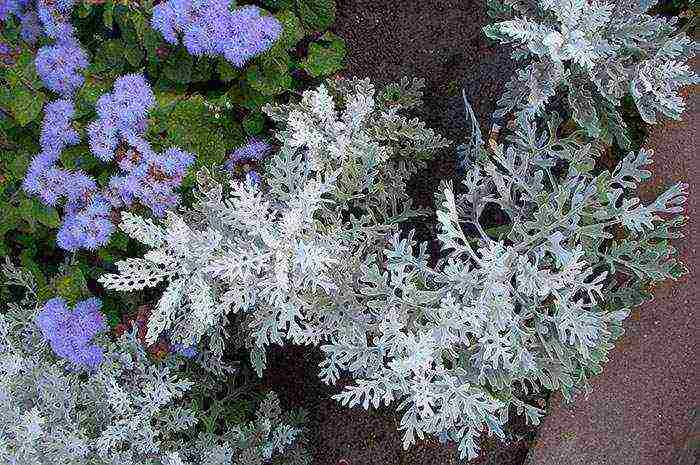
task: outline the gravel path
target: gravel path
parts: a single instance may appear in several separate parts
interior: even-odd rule
[[[653,130],[647,146],[655,151],[653,177],[643,194],[647,200],[667,186],[680,180],[690,184],[690,193],[686,210],[688,218],[684,239],[675,241],[680,255],[691,272],[675,283],[667,283],[655,290],[655,300],[635,310],[625,325],[626,333],[618,344],[602,374],[592,382],[593,391],[588,398],[581,398],[569,405],[564,404],[560,396],[554,396],[550,404],[551,412],[544,422],[536,445],[527,461],[529,465],[693,465],[700,462],[697,445],[700,429],[695,412],[699,405],[700,367],[697,347],[700,331],[697,308],[700,304],[700,258],[697,253],[700,242],[700,158],[698,151],[700,87],[692,91],[684,121],[671,123]]]

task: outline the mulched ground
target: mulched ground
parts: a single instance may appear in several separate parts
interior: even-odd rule
[[[490,117],[503,87],[514,69],[507,55],[487,43],[480,29],[489,22],[483,1],[429,0],[400,2],[384,0],[340,0],[334,32],[346,40],[349,56],[345,76],[369,77],[377,86],[407,77],[425,78],[424,107],[417,115],[452,141],[461,141],[468,135],[461,92],[464,87],[485,133],[490,126]],[[340,389],[324,386],[317,377],[320,355],[313,348],[287,347],[272,354],[264,382],[278,392],[283,403],[289,408],[304,407],[309,413],[309,442],[315,448],[313,465],[337,465],[342,458],[350,465],[456,465],[455,450],[432,439],[422,441],[408,451],[403,451],[394,406],[367,412],[359,408],[347,409],[329,397]],[[509,445],[486,439],[483,454],[473,465],[522,465],[535,432],[517,419],[509,428]],[[433,194],[438,181],[456,175],[456,165],[453,152],[448,150],[431,163],[422,178],[415,180],[411,189],[416,202],[431,207]]]
[[[593,390],[589,397],[577,399],[572,405],[564,404],[559,396],[553,396],[549,414],[540,431],[536,446],[527,461],[528,465],[692,465],[700,463],[700,422],[698,418],[700,375],[700,355],[697,344],[700,327],[696,311],[700,304],[700,195],[700,160],[698,156],[700,113],[700,85],[690,91],[689,105],[682,122],[669,123],[652,131],[647,146],[655,150],[653,178],[643,192],[644,200],[650,200],[667,186],[679,181],[688,182],[690,193],[686,207],[688,223],[684,231],[686,239],[673,241],[690,273],[675,283],[667,283],[655,290],[655,300],[636,309],[625,323],[625,332],[603,373],[592,382]]]

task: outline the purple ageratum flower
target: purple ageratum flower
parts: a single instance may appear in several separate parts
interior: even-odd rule
[[[236,169],[248,162],[260,162],[268,155],[272,148],[270,144],[265,141],[253,138],[251,138],[246,144],[236,149],[230,154],[226,163],[226,167],[230,172],[235,173]]]
[[[130,74],[119,77],[115,82],[112,98],[113,111],[119,120],[135,124],[146,117],[148,110],[155,105],[155,97],[149,85],[143,75],[139,74]]]
[[[195,2],[191,0],[168,0],[155,7],[151,23],[154,29],[160,31],[166,41],[176,45],[178,35],[182,35],[183,43],[191,55],[202,56],[223,56],[234,65],[241,67],[251,58],[269,49],[282,31],[282,25],[272,16],[261,16],[262,10],[254,6],[247,6],[231,11],[228,0],[202,0]]]
[[[24,182],[24,187],[27,192],[36,195],[46,206],[55,206],[60,200],[66,196],[66,180],[69,176],[69,172],[58,168],[52,165],[47,167],[40,166],[48,156],[44,155],[36,158],[40,161],[31,165]]]
[[[69,202],[75,202],[84,201],[89,198],[91,193],[97,191],[97,186],[94,179],[80,170],[70,173],[65,182],[66,182],[65,194]],[[108,210],[104,215],[109,214]]]
[[[115,230],[115,226],[108,216],[96,215],[88,209],[73,205],[69,203],[66,208],[76,213],[66,213],[61,226],[57,234],[57,244],[65,250],[72,251],[80,249],[96,250],[98,248],[107,244],[112,234]],[[106,199],[104,203],[108,203]]]
[[[176,343],[172,345],[172,348],[175,352],[184,357],[190,359],[194,357],[199,353],[195,346],[186,346],[180,343]]]
[[[30,0],[0,0],[0,22],[5,21],[9,16],[14,15],[18,16],[24,11],[28,4]]]
[[[70,43],[78,47],[77,41],[74,34],[74,30],[70,22],[70,16],[73,5],[73,2],[66,2],[62,1],[56,2],[52,0],[37,0],[36,5],[37,14],[43,26],[44,32],[46,36],[61,43]]]
[[[30,44],[36,43],[43,33],[42,25],[36,11],[27,11],[21,15],[21,36],[23,40]]]
[[[76,0],[52,0],[51,4],[53,4],[57,11],[63,14],[69,14],[72,12],[73,8],[77,2]]]
[[[113,92],[104,94],[97,101],[96,108],[99,118],[88,126],[89,144],[94,155],[104,161],[112,160],[119,141],[119,136],[141,152],[152,152],[150,146],[141,136],[147,128],[146,116],[148,111],[155,103],[155,97],[149,85],[143,76],[139,74],[133,74],[120,77],[115,81]]]
[[[170,148],[162,154],[156,154],[151,151],[140,153],[136,162],[127,154],[120,165],[125,171],[124,175],[111,177],[110,187],[125,205],[130,205],[136,200],[150,209],[155,216],[162,217],[167,210],[177,205],[179,197],[173,192],[180,184],[188,168],[194,161],[194,155],[176,148]],[[138,143],[138,138],[133,141]]]
[[[195,158],[192,154],[175,147],[173,147],[166,150],[159,161],[159,167],[169,177],[181,180],[184,176],[188,167],[193,163]]]
[[[86,52],[79,46],[69,43],[41,47],[37,53],[35,60],[36,71],[46,86],[51,90],[60,94],[65,97],[70,97],[84,82],[84,78],[80,72],[86,68],[89,64]]]
[[[246,165],[250,163],[257,163],[261,161],[268,155],[272,148],[269,143],[253,138],[230,154],[225,166],[232,175],[240,175],[244,172],[246,181],[255,185],[259,185],[261,181],[261,177],[258,172]]]
[[[193,8],[192,0],[171,0],[160,3],[154,7],[151,22],[153,29],[160,32],[163,36],[165,41],[173,45],[177,45],[178,41],[177,34],[183,30],[191,19]]]
[[[114,158],[115,152],[119,142],[117,128],[110,120],[99,119],[92,122],[88,125],[87,129],[89,146],[91,151],[96,157],[105,162],[109,162]]]
[[[160,154],[155,153],[143,136],[147,128],[147,113],[155,103],[155,97],[148,83],[141,74],[132,74],[118,78],[115,82],[113,92],[105,94],[99,98],[96,107],[99,118],[88,126],[89,143],[92,151],[97,157],[105,161],[115,159],[123,174],[114,176],[110,179],[109,187],[104,192],[105,201],[115,208],[130,205],[137,201],[150,209],[155,216],[163,216],[168,209],[177,205],[179,199],[174,190],[180,185],[188,167],[194,162],[194,155],[174,147]],[[74,249],[77,244],[88,244],[79,239],[84,236],[85,224],[98,221],[101,215],[88,215],[87,220],[83,212],[75,212],[60,233],[60,245]]]
[[[259,185],[261,181],[261,177],[257,171],[251,171],[247,173],[246,174],[246,180],[250,183],[254,185]]]
[[[42,184],[42,178],[45,172],[54,165],[54,164],[58,159],[59,154],[56,152],[42,152],[34,157],[29,167],[23,183],[23,187],[26,192],[30,194],[36,195],[40,192]]]
[[[61,298],[53,298],[46,302],[36,318],[36,322],[43,336],[48,342],[56,355],[69,361],[76,367],[82,367],[94,370],[103,362],[103,350],[98,346],[92,343],[92,339],[100,333],[106,330],[105,318],[100,311],[102,303],[99,299],[95,298],[88,299],[77,303],[72,311],[68,307],[66,301]]]
[[[72,127],[71,122],[75,115],[74,105],[70,100],[60,99],[46,105],[44,109],[45,113],[42,123],[40,142],[43,151],[48,152],[60,152],[67,146],[77,144],[79,140],[78,132]]]

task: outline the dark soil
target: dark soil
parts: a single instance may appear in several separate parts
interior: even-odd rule
[[[449,139],[458,143],[468,136],[461,91],[463,87],[481,123],[482,133],[486,135],[491,125],[490,118],[500,94],[514,68],[506,53],[488,43],[480,28],[489,22],[484,1],[430,0],[400,2],[384,0],[339,0],[338,15],[334,31],[347,42],[349,53],[346,76],[369,77],[377,85],[388,84],[405,76],[425,79],[424,106],[417,115]],[[342,458],[350,465],[448,465],[457,463],[455,447],[440,444],[435,438],[427,438],[405,452],[402,447],[395,405],[377,410],[348,409],[330,398],[341,387],[327,387],[318,380],[318,363],[321,357],[316,349],[287,346],[271,354],[264,383],[277,391],[286,408],[304,408],[309,414],[309,442],[314,451],[314,465],[337,465]],[[483,453],[474,463],[480,465],[522,465],[536,431],[516,416],[507,427],[507,445],[492,438],[484,438]],[[410,187],[417,204],[433,208],[433,193],[440,180],[456,177],[457,166],[453,151],[449,149],[440,154]],[[427,234],[429,227],[417,224],[411,226],[422,227]]]

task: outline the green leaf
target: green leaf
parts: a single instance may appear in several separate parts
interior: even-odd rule
[[[65,299],[71,306],[76,304],[79,301],[89,297],[90,293],[87,287],[87,283],[82,271],[79,266],[72,266],[62,274],[55,277],[52,284],[56,291],[57,295]]]
[[[135,68],[139,68],[144,58],[144,51],[138,46],[129,44],[131,45],[126,46],[124,50],[125,57],[128,63]]]
[[[13,69],[17,76],[20,77],[24,85],[28,85],[36,89],[43,87],[43,82],[39,77],[36,71],[35,63],[34,62],[35,56],[32,50],[24,49],[19,55]]]
[[[319,43],[310,43],[308,56],[301,64],[301,68],[305,70],[311,76],[316,77],[329,76],[339,71],[344,67],[346,54],[346,49],[344,41],[328,31],[321,39]]]
[[[87,2],[80,2],[74,10],[79,18],[84,19],[90,16],[90,15],[92,11],[93,5]]]
[[[220,80],[224,82],[229,82],[234,80],[240,77],[241,71],[233,66],[229,62],[224,59],[218,59],[217,66],[216,70]]]
[[[212,72],[213,66],[212,61],[207,57],[197,57],[193,59],[193,64],[191,78],[191,82],[205,82],[210,80]]]
[[[253,112],[246,116],[243,121],[242,125],[247,134],[251,135],[251,136],[260,134],[263,130],[265,121],[265,117],[262,112]]]
[[[95,105],[99,97],[110,90],[108,85],[89,76],[82,87],[78,91],[76,95],[76,109],[77,117],[87,116],[93,114]]]
[[[14,89],[13,94],[13,99],[10,104],[10,110],[13,116],[21,126],[25,126],[31,122],[39,119],[45,100],[43,93],[37,92],[33,92],[24,87],[19,87]]]
[[[298,11],[304,27],[310,31],[321,31],[326,29],[333,24],[335,20],[336,10],[336,0],[296,0]]]
[[[127,65],[125,54],[126,44],[121,40],[117,39],[113,39],[104,42],[98,50],[93,63],[90,67],[92,71],[98,74],[104,73],[108,76],[113,77],[123,74]]]
[[[238,86],[234,86],[225,94],[230,98],[231,102],[248,110],[253,111],[259,110],[264,105],[273,101],[272,96],[261,93],[249,85],[247,81],[241,81]]]
[[[265,7],[273,9],[280,9],[292,7],[294,3],[294,0],[262,0],[261,4],[262,3]]]
[[[60,224],[60,218],[58,213],[55,208],[45,206],[35,199],[32,199],[32,210],[31,210],[33,218],[43,225],[50,228],[57,228]]]
[[[140,41],[139,36],[131,18],[131,11],[125,5],[117,5],[114,10],[114,18],[119,28],[122,39],[127,43],[137,45]]]
[[[163,47],[165,43],[160,33],[152,29],[148,28],[143,32],[143,46],[146,50],[148,54],[148,57],[157,60],[161,59],[156,53],[158,48]]]
[[[184,48],[178,48],[174,53],[169,56],[164,65],[163,72],[166,78],[176,83],[180,83],[185,84],[191,82],[193,69],[193,58]]]
[[[293,81],[289,72],[289,68],[291,61],[290,55],[285,52],[283,53],[263,56],[260,60],[249,67],[246,73],[246,79],[252,88],[266,95],[276,95],[282,93],[291,88]]]
[[[196,156],[195,168],[221,164],[225,158],[227,141],[234,137],[237,141],[240,137],[240,125],[232,124],[221,124],[222,116],[217,117],[210,110],[207,103],[202,96],[197,95],[174,103],[161,103],[168,99],[167,95],[158,94],[158,109],[152,112],[151,123],[149,130],[149,138],[153,143],[154,149],[161,150],[173,146],[177,146],[192,153]]]
[[[305,35],[303,26],[299,18],[291,11],[286,10],[278,13],[275,16],[283,27],[283,30],[273,47],[278,48],[285,51],[294,48],[300,40],[304,38]]]
[[[108,0],[104,5],[102,18],[104,26],[109,29],[112,29],[114,24],[114,13],[115,5],[112,0]]]

